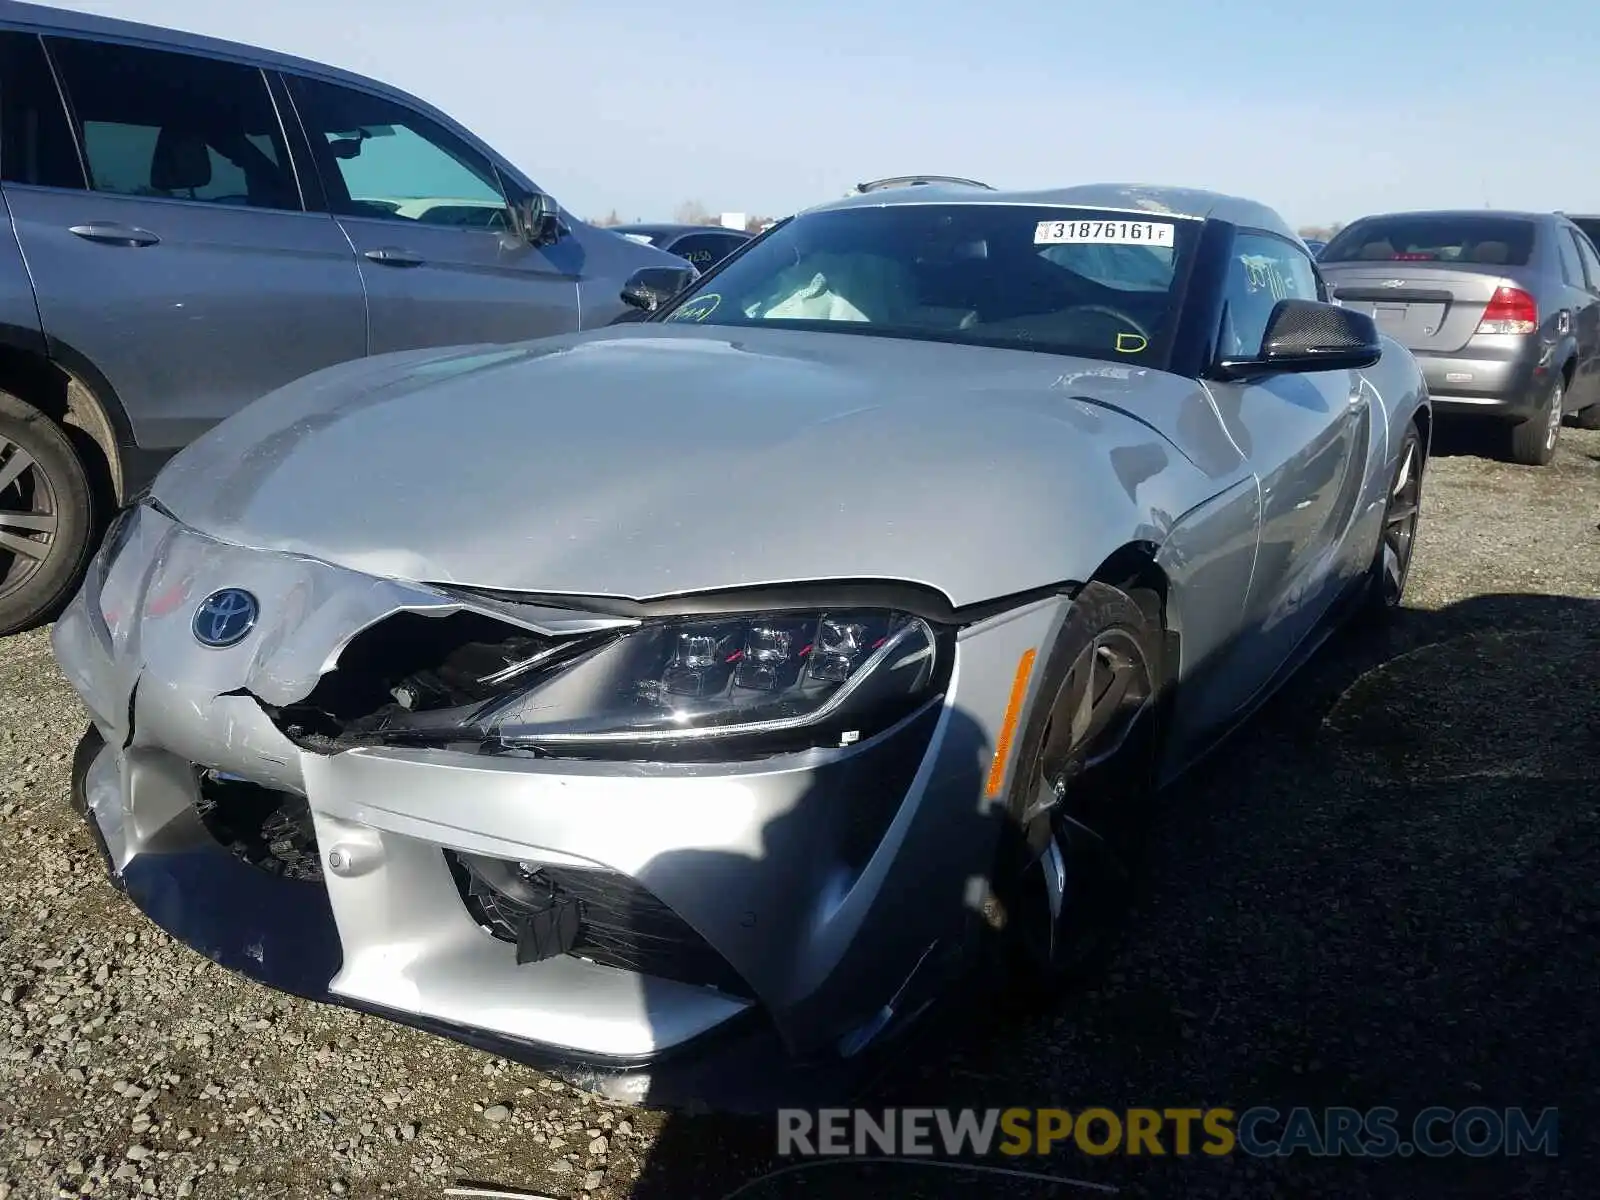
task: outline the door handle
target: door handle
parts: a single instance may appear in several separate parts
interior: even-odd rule
[[[424,264],[425,260],[414,252],[397,247],[379,247],[364,252],[364,257],[372,261],[396,267],[416,267]]]
[[[83,239],[99,243],[134,248],[150,246],[159,243],[159,237],[153,233],[138,227],[112,222],[92,222],[70,227],[69,232]]]

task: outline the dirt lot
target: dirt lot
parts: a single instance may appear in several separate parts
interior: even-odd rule
[[[1567,429],[1558,465],[1544,471],[1494,464],[1447,443],[1431,469],[1409,610],[1382,644],[1344,636],[1210,767],[1170,799],[1133,941],[1097,989],[1065,998],[1055,1015],[1001,1022],[892,1092],[884,1102],[985,1105],[1392,1105],[1408,1115],[1427,1105],[1561,1108],[1560,1157],[1361,1161],[1072,1158],[1028,1164],[1143,1197],[1579,1196],[1595,1194],[1600,917],[1600,434]],[[364,1016],[287,999],[233,977],[157,932],[107,885],[88,837],[66,805],[69,752],[85,718],[54,668],[43,630],[0,645],[0,1196],[436,1196],[458,1179],[493,1181],[551,1197],[722,1197],[770,1168],[770,1125],[660,1116],[602,1105],[517,1066]],[[741,1195],[1008,1196],[1091,1194],[996,1176],[907,1167],[821,1169],[766,1182]]]

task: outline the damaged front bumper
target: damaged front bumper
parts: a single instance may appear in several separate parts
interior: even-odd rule
[[[369,1010],[531,1064],[622,1101],[757,1108],[831,1094],[934,997],[956,962],[995,847],[996,826],[978,798],[1018,654],[1047,640],[1063,606],[1038,603],[964,632],[957,666],[942,696],[862,743],[731,762],[625,762],[486,752],[482,746],[365,745],[314,749],[286,733],[281,714],[310,695],[359,633],[399,614],[441,617],[465,611],[550,633],[604,626],[604,616],[528,608],[375,577],[298,555],[222,544],[144,506],[120,523],[52,636],[58,660],[93,716],[74,771],[74,795],[120,887],[158,924],[214,960],[280,989]],[[224,588],[246,589],[259,600],[259,624],[238,644],[212,649],[195,640],[193,618],[201,600]],[[531,939],[528,912],[483,866],[533,883],[560,906]]]

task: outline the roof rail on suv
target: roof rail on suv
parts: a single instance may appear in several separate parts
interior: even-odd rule
[[[920,175],[914,176],[892,177],[858,184],[852,194],[863,194],[869,192],[899,187],[941,184],[963,186],[986,190],[995,190],[991,185],[965,178],[934,175]]]

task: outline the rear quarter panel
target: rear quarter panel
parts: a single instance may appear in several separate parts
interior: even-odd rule
[[[0,189],[0,255],[0,340],[42,355],[46,350],[32,283],[15,234],[9,208]]]

